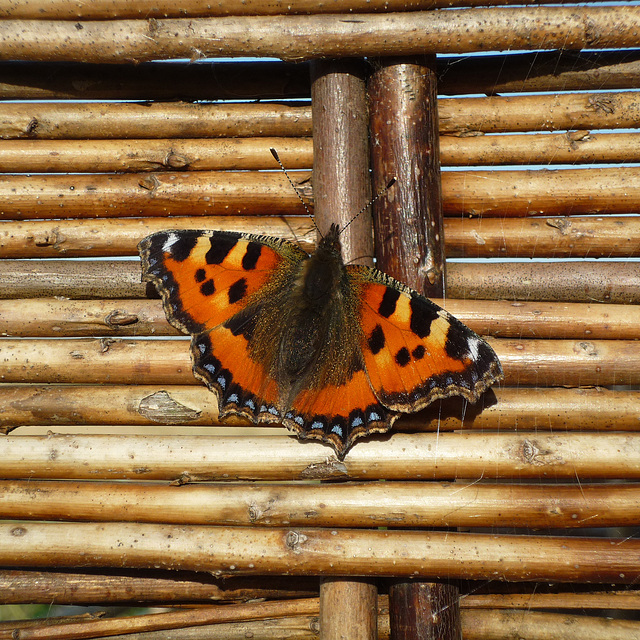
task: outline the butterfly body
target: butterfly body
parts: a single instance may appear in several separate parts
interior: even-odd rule
[[[419,410],[436,399],[460,394],[471,401],[502,376],[499,362],[490,346],[449,314],[411,289],[373,268],[343,264],[337,226],[332,226],[311,257],[291,242],[265,236],[215,231],[167,231],[154,234],[140,242],[144,278],[157,285],[169,321],[192,336],[193,373],[218,395],[221,417],[231,414],[243,415],[257,423],[282,423],[303,438],[317,439],[332,445],[341,458],[358,437],[388,430],[400,413]]]

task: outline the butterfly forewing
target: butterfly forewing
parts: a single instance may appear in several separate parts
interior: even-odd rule
[[[438,398],[460,395],[473,402],[493,383],[502,377],[502,371],[497,357],[489,345],[468,328],[432,302],[386,275],[375,270],[361,267],[346,267],[362,288],[362,305],[361,309],[362,345],[366,370],[372,387],[381,403],[394,411],[409,412],[419,410]]]
[[[188,333],[196,333],[216,326],[226,321],[245,306],[247,299],[265,284],[284,260],[284,255],[262,241],[260,236],[246,236],[232,232],[187,230],[159,232],[144,239],[139,246],[142,258],[144,277],[154,282],[162,295],[166,314],[173,325]]]

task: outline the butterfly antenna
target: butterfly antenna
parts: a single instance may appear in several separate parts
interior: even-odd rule
[[[356,220],[363,212],[375,202],[383,195],[396,183],[397,180],[394,176],[383,188],[379,190],[371,200],[365,204],[357,214],[350,220],[345,225],[340,231],[340,233],[344,232],[350,224]]]
[[[314,225],[319,233],[319,230],[315,222],[315,219],[307,204],[301,195],[298,189],[290,177],[288,172],[281,161],[277,152],[275,148],[270,148],[270,152],[278,164],[301,202],[307,213],[312,219]]]

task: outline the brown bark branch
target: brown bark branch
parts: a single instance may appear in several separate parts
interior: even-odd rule
[[[499,585],[493,583],[492,588],[497,593],[484,593],[483,591],[465,594],[461,599],[461,608],[482,609],[524,609],[528,610],[539,609],[608,609],[636,609],[640,595],[638,591],[630,590],[601,590],[597,587],[584,585],[573,585],[567,588],[560,585],[544,585],[540,584],[530,585],[523,584],[517,585],[504,585],[508,590],[501,590]]]
[[[178,8],[171,0],[139,0],[133,5],[125,0],[89,0],[70,2],[66,0],[14,0],[9,8],[0,7],[0,18],[27,19],[90,20],[124,18],[180,18],[186,15],[190,18],[214,16],[338,13],[406,11],[424,9],[476,6],[522,4],[521,0],[411,0],[334,0],[320,4],[313,0],[298,0],[293,4],[287,0],[246,0],[204,5],[198,0],[183,0]],[[536,0],[536,4],[548,2],[569,2],[573,0]]]
[[[444,214],[450,216],[477,216],[510,217],[542,215],[547,216],[604,213],[632,213],[637,211],[637,204],[640,200],[640,172],[634,168],[617,167],[598,169],[575,169],[544,171],[535,170],[521,171],[449,171],[443,173],[442,179]]]
[[[462,617],[465,640],[485,640],[489,638],[501,638],[518,637],[540,640],[544,638],[569,638],[573,635],[583,638],[597,638],[603,640],[632,640],[640,631],[640,625],[637,621],[625,620],[614,620],[602,617],[547,613],[527,612],[524,616],[522,611],[518,612],[497,610],[489,612],[473,611],[465,611]],[[571,635],[566,635],[569,628]]]
[[[531,484],[426,483],[410,482],[285,485],[281,484],[195,484],[180,486],[152,483],[42,481],[30,480],[0,480],[0,518],[12,520],[50,520],[104,522],[113,521],[234,526],[284,527],[290,526],[372,528],[492,527],[549,528],[561,529],[636,526],[640,490],[637,484]]]
[[[465,137],[443,136],[440,141],[443,166],[462,166],[485,165],[491,166],[524,164],[535,165],[638,162],[640,158],[640,134],[628,133],[593,133],[583,130],[557,134],[481,136]]]
[[[67,640],[118,635],[127,633],[174,629],[247,620],[260,620],[284,616],[296,616],[316,613],[318,606],[316,598],[298,600],[222,605],[205,607],[194,609],[164,613],[112,618],[47,626],[20,629],[17,636],[21,640]],[[13,631],[0,631],[0,640],[12,640],[16,638]]]
[[[276,137],[311,136],[311,111],[308,105],[254,103],[196,104],[182,102],[114,103],[41,102],[37,103],[0,103],[0,138],[54,139],[71,140],[99,139],[257,137],[261,136]],[[164,65],[169,72],[172,65]]]
[[[384,58],[374,61],[374,70],[369,80],[371,159],[374,193],[383,194],[373,203],[377,268],[410,286],[423,295],[442,298],[446,282],[437,104],[437,77],[435,71],[435,56],[403,58]],[[391,178],[395,178],[391,193],[382,193]]]
[[[46,385],[4,384],[0,387],[0,431],[8,432],[20,426],[34,426],[43,429],[53,426],[83,425],[88,431],[91,426],[171,426],[171,433],[179,433],[182,426],[187,434],[194,434],[190,427],[219,425],[217,406],[214,396],[202,385]],[[640,431],[637,417],[640,412],[640,391],[614,391],[602,388],[567,389],[561,388],[522,388],[500,387],[483,396],[476,405],[469,405],[457,398],[435,403],[419,414],[404,416],[393,426],[399,432],[442,432],[463,429],[486,430],[593,431]],[[248,428],[247,433],[261,433]]]
[[[493,263],[449,263],[447,273],[448,293],[455,298],[534,301],[553,301],[637,304],[640,300],[638,287],[639,263],[631,262],[603,262]]]
[[[2,234],[0,241],[0,258],[92,257],[138,255],[137,246],[141,239],[152,233],[169,229],[209,229],[226,230],[275,236],[296,242],[310,253],[315,247],[315,228],[310,218],[299,216],[279,217],[261,216],[184,216],[186,217],[114,218],[26,221],[5,221],[1,222]]]
[[[371,195],[371,186],[369,174],[368,116],[366,94],[366,68],[363,60],[319,61],[311,65],[312,89],[314,167],[313,171],[315,220],[321,234],[326,234],[333,222],[345,231],[341,234],[342,254],[345,261],[373,265],[373,254],[372,219],[368,206]]]
[[[8,173],[77,173],[174,171],[178,170],[201,171],[258,170],[275,168],[269,149],[274,147],[288,170],[311,168],[313,163],[312,140],[308,138],[257,137],[227,140],[189,139],[76,140],[5,140],[0,147],[0,171]],[[522,164],[532,165],[640,162],[640,133],[604,133],[593,134],[588,131],[575,131],[560,134],[485,136],[463,137],[443,136],[440,141],[443,166],[507,165]]]
[[[489,637],[516,637],[525,633],[527,638],[560,638],[568,629],[584,638],[597,638],[601,640],[635,640],[640,630],[637,621],[568,614],[527,612],[525,624],[523,614],[507,610],[467,611],[462,610],[460,615],[464,640],[485,640]],[[224,623],[200,627],[203,635],[212,636],[219,640],[235,640],[240,632],[245,636],[267,638],[297,638],[301,640],[315,640],[318,636],[317,628],[318,624],[317,615],[313,616],[296,616],[238,623]],[[390,640],[389,617],[387,611],[379,610],[378,627],[380,640]],[[161,640],[167,636],[166,631],[127,634],[128,640],[149,640],[153,638]],[[172,630],[172,638],[188,640],[194,636],[189,627],[181,630]],[[13,627],[20,628],[21,624],[14,622]],[[530,598],[535,601],[535,594]]]
[[[524,581],[589,581],[602,583],[633,584],[640,573],[640,541],[631,538],[619,539],[520,536],[434,532],[299,528],[272,529],[116,523],[0,523],[0,563],[13,566],[108,567],[195,569],[221,575],[318,575],[421,576],[434,578]]]
[[[170,172],[114,175],[107,174],[85,175],[5,176],[0,184],[0,219],[117,217],[218,215],[232,213],[270,215],[304,215],[306,212],[294,190],[281,172],[219,172],[199,171],[179,173]],[[298,172],[290,174],[303,196],[311,196],[308,183],[310,176],[309,172]]]
[[[640,255],[640,217],[624,216],[589,217],[567,216],[568,217],[504,219],[496,218],[461,219],[449,218],[445,219],[445,241],[448,257],[523,257],[540,258],[585,257],[589,258],[632,257]]]
[[[54,102],[26,103],[0,102],[0,138],[58,139],[194,138],[277,136],[311,136],[311,109],[308,105],[253,103],[199,104],[160,102],[143,104],[131,103],[76,103]],[[636,91],[581,93],[550,95],[498,96],[471,98],[446,98],[438,100],[439,126],[441,134],[463,136],[479,132],[492,133],[502,132],[634,128],[640,117],[640,93]],[[242,68],[236,75],[242,76]]]
[[[318,596],[318,582],[316,578],[303,579],[271,576],[267,588],[262,577],[246,577],[218,580],[202,572],[120,571],[85,573],[25,570],[0,570],[0,586],[5,604],[37,603],[42,604],[125,604],[149,602],[153,604],[190,603],[210,604],[219,601],[241,601],[261,599],[306,598]],[[460,602],[461,609],[525,609],[529,611],[537,609],[637,609],[640,599],[640,592],[632,589],[602,591],[602,587],[576,584],[572,585],[514,584],[491,582],[487,587],[463,593]],[[386,595],[380,594],[380,607],[386,607]],[[494,611],[487,611],[488,615],[493,616]],[[219,625],[216,630],[223,632]]]
[[[328,58],[403,55],[422,55],[428,53],[462,53],[487,50],[564,48],[569,49],[631,47],[636,46],[640,15],[637,7],[629,6],[609,7],[571,7],[497,8],[456,11],[430,11],[383,14],[357,14],[357,19],[345,21],[340,14],[279,16],[260,16],[178,19],[104,21],[6,20],[0,22],[0,56],[5,59],[22,60],[72,60],[86,62],[141,62],[156,59],[248,56],[275,57],[291,61],[318,58]],[[465,33],[463,38],[451,36]]]
[[[231,214],[302,215],[306,212],[285,177],[276,172],[221,172],[198,171],[178,173],[167,172],[132,174],[5,176],[0,184],[0,220],[56,218],[222,215]],[[601,213],[624,214],[635,212],[640,198],[640,167],[613,167],[612,168],[512,171],[447,171],[442,174],[443,208],[446,216],[468,216],[503,217],[572,215]],[[307,171],[291,174],[303,196],[312,200],[312,190]]]
[[[17,570],[0,570],[0,590],[3,595],[3,604],[37,603],[76,604],[118,604],[165,603],[169,604],[184,602],[210,604],[219,601],[242,601],[262,599],[303,598],[317,596],[318,590],[317,578],[291,580],[286,578],[271,577],[267,586],[262,578],[240,578],[222,581],[201,572],[131,572],[121,571],[93,573]]]
[[[346,638],[357,640],[378,640],[378,595],[375,581],[353,577],[336,576],[323,578],[320,582],[319,615],[319,640],[340,640]]]
[[[54,339],[28,340],[6,338],[2,343],[3,358],[0,362],[0,374],[2,380],[9,383],[130,384],[193,384],[188,340],[179,339],[155,340],[138,340],[109,338],[58,340]],[[499,357],[505,372],[504,383],[509,386],[608,386],[617,384],[632,385],[640,384],[640,343],[634,340],[594,340],[588,341],[490,338],[490,342]]]
[[[640,291],[638,287],[638,264],[634,262],[581,262],[562,263],[558,262],[506,263],[448,263],[446,288],[451,298],[470,299],[511,300],[556,302],[634,304],[640,303]],[[101,260],[78,262],[61,260],[39,261],[0,261],[0,275],[3,285],[0,291],[0,299],[33,298],[60,296],[79,299],[90,298],[127,298],[158,297],[154,289],[140,283],[140,269],[138,261],[117,261]]]
[[[312,140],[308,138],[258,137],[252,138],[213,140],[202,139],[124,140],[4,140],[0,146],[0,172],[12,173],[72,173],[145,172],[186,170],[191,171],[218,171],[279,168],[268,149],[275,148],[285,166],[290,170],[311,168],[313,163]]]
[[[431,433],[409,434],[399,433],[358,443],[340,463],[324,445],[309,442],[302,444],[294,437],[274,436],[141,436],[57,434],[42,436],[5,436],[2,441],[2,474],[5,479],[104,479],[167,480],[180,482],[248,480],[377,480],[477,480],[481,478],[552,479],[556,480],[623,479],[633,481],[640,479],[640,467],[637,454],[640,438],[637,433],[550,433],[524,431],[517,433]]]
[[[189,228],[229,230],[275,236],[297,242],[310,254],[315,246],[315,229],[310,219],[305,217],[229,216],[189,216],[183,217],[121,218],[3,221],[0,242],[0,258],[100,257],[137,255],[137,244],[146,235],[160,230]],[[445,248],[449,258],[466,257],[594,258],[633,257],[640,255],[640,218],[629,216],[607,216],[602,217],[508,218],[446,218],[445,223]]]
[[[440,132],[446,135],[468,135],[476,132],[497,133],[520,131],[546,131],[572,129],[598,129],[635,128],[640,117],[640,94],[636,91],[615,93],[579,93],[554,95],[497,96],[474,98],[449,98],[438,100]]]

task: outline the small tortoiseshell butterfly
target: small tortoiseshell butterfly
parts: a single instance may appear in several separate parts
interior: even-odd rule
[[[333,225],[311,256],[289,241],[266,236],[223,231],[178,230],[155,233],[139,243],[144,279],[153,282],[161,295],[167,317],[173,325],[192,336],[193,373],[218,395],[221,418],[233,413],[263,424],[282,423],[302,438],[318,439],[332,446],[341,460],[358,437],[388,431],[400,413],[418,411],[437,399],[459,395],[474,403],[482,392],[502,377],[501,365],[492,348],[458,320],[414,290],[373,268],[343,263],[337,225]]]

